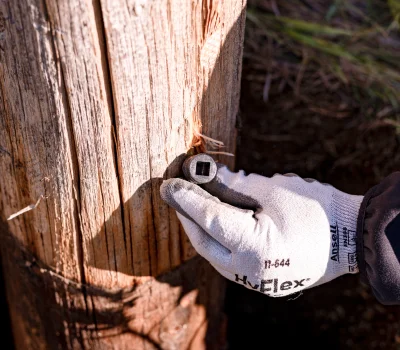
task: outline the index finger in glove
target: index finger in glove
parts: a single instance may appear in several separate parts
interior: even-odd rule
[[[261,202],[257,199],[263,191],[263,187],[265,187],[264,180],[265,178],[259,175],[254,174],[246,175],[242,169],[238,172],[232,172],[224,165],[218,163],[218,171],[216,176],[213,181],[203,186],[208,192],[217,197],[222,201],[241,208],[251,209],[255,210],[262,207]]]
[[[211,236],[223,245],[233,251],[241,242],[246,240],[246,234],[251,237],[251,233],[255,232],[258,223],[254,216],[254,212],[250,210],[244,210],[222,202],[198,186],[194,184],[181,179],[170,179],[163,182],[161,189],[161,196],[164,200],[181,214],[187,218],[191,219],[207,232]]]

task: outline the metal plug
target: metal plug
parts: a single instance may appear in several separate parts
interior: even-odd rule
[[[204,184],[209,182],[213,180],[216,175],[217,171],[217,165],[213,158],[206,154],[202,153],[187,158],[184,162],[182,168],[184,174],[187,180],[193,183],[198,184]]]

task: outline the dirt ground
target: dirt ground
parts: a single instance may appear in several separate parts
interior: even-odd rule
[[[243,69],[240,128],[237,153],[237,168],[269,176],[275,173],[294,172],[301,176],[314,178],[320,181],[330,183],[339,189],[354,194],[362,194],[392,172],[400,169],[400,137],[395,127],[366,119],[364,114],[356,108],[342,117],[316,113],[289,88],[269,97],[268,102],[264,102],[259,82],[254,81],[255,68],[253,62],[245,59]],[[324,349],[400,349],[400,306],[383,306],[376,301],[369,288],[360,282],[358,275],[346,275],[325,285],[306,291],[294,298],[274,299],[246,289],[233,283],[229,284],[226,307],[229,318],[229,349],[267,349],[273,347],[283,348],[305,346],[309,348],[320,347]],[[316,108],[325,101],[320,96],[313,101]],[[335,100],[335,95],[325,91],[326,95]]]

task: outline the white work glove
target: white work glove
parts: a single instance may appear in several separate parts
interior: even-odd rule
[[[161,187],[161,196],[170,205],[177,210],[179,218],[190,240],[197,252],[210,262],[219,273],[229,279],[252,289],[273,297],[284,296],[327,282],[343,274],[358,272],[356,252],[356,229],[358,213],[363,196],[350,195],[340,191],[329,185],[308,179],[303,179],[294,174],[278,175],[269,178],[254,174],[246,176],[244,172],[232,173],[225,167],[220,166],[216,178],[210,183],[203,186],[208,192],[199,186],[181,179],[171,179],[164,181]]]

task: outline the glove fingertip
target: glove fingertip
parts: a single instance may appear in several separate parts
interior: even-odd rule
[[[172,178],[170,179],[164,180],[160,187],[160,195],[163,200],[169,204],[172,205],[175,203],[174,196],[175,193],[180,190],[186,188],[189,183],[187,181],[177,178]]]
[[[210,195],[203,190],[197,185],[182,179],[178,178],[173,178],[164,181],[160,187],[160,193],[161,197],[164,201],[178,212],[189,219],[191,217],[188,214],[186,209],[196,205],[197,201],[193,199],[193,195],[199,195],[202,197],[206,197]]]

